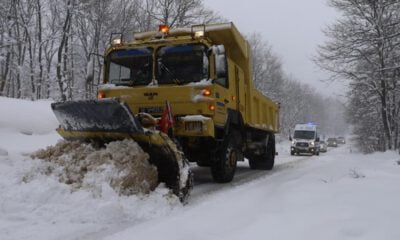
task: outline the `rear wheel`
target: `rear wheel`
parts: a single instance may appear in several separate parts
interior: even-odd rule
[[[249,164],[251,169],[270,170],[272,169],[274,165],[275,151],[275,139],[273,134],[270,134],[268,140],[265,153],[261,155],[257,156],[253,156],[253,157],[249,159]]]
[[[212,176],[215,182],[224,183],[232,181],[234,176],[237,164],[237,161],[241,161],[243,158],[243,154],[241,148],[241,136],[237,130],[232,130],[232,132],[227,136],[222,144],[221,148],[219,149],[215,155],[211,165],[211,170]]]

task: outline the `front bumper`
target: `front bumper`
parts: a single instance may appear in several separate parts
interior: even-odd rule
[[[204,137],[213,137],[215,136],[214,127],[214,123],[212,119],[212,118],[207,117],[199,115],[195,116],[191,116],[181,117],[177,118],[175,123],[174,134],[178,136],[186,136],[191,137],[189,136]]]
[[[291,146],[291,152],[296,153],[313,153],[317,152],[318,149],[315,147],[301,147]]]

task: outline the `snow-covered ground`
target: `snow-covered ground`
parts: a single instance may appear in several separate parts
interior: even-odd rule
[[[173,198],[169,197],[165,188],[161,187],[149,195],[120,196],[105,182],[98,182],[97,192],[90,189],[72,190],[70,186],[60,183],[55,176],[36,173],[42,161],[30,159],[32,151],[57,143],[60,138],[54,130],[58,124],[50,109],[50,101],[33,102],[0,97],[0,239],[105,239],[112,240],[135,239],[322,239],[400,239],[400,210],[398,206],[400,202],[400,156],[393,152],[361,155],[348,143],[318,156],[290,156],[288,142],[278,144],[278,154],[274,171],[255,171],[249,169],[247,163],[240,163],[234,181],[228,184],[213,184],[208,168],[193,167],[196,178],[192,196],[187,205],[183,206]]]

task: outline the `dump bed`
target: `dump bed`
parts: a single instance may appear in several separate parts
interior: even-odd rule
[[[254,89],[248,89],[249,94],[250,98],[246,107],[247,110],[245,120],[246,124],[252,127],[266,130],[274,132],[279,132],[279,110],[277,104],[272,101],[268,98],[263,95],[258,91]]]
[[[248,43],[233,24],[234,23],[228,23],[226,24],[209,25],[205,27],[208,36],[214,44],[223,44],[232,63],[239,66],[242,77],[236,82],[239,93],[237,94],[240,100],[239,109],[242,114],[243,120],[247,126],[272,132],[279,132],[279,105],[254,88],[253,81],[251,55],[251,49]],[[231,68],[231,72],[230,77],[234,76],[235,74]]]

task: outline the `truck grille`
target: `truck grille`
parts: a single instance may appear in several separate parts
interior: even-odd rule
[[[296,146],[299,147],[309,147],[309,144],[307,143],[299,142],[301,143],[296,143]]]

